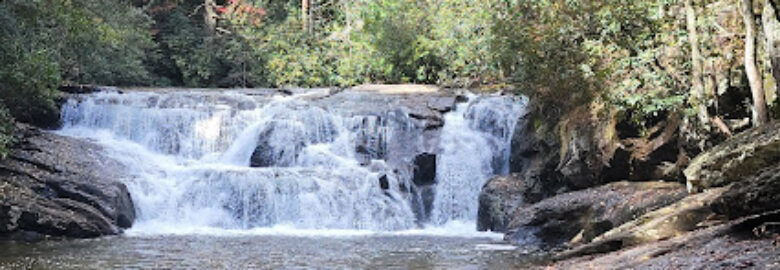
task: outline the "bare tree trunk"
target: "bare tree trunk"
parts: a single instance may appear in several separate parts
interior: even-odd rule
[[[691,96],[696,98],[692,103],[696,108],[699,119],[705,127],[709,121],[706,103],[706,98],[703,80],[703,62],[699,46],[696,22],[696,13],[691,0],[685,0],[687,28],[689,35],[689,41],[691,48],[692,74],[691,78],[692,82]]]
[[[766,1],[762,15],[762,26],[764,31],[765,41],[765,47],[766,53],[770,61],[771,70],[775,83],[775,93],[780,93],[780,22],[776,15],[777,10],[771,0],[766,0]]]
[[[310,17],[310,13],[309,15],[310,9],[310,0],[302,0],[301,3],[301,7],[302,7],[301,11],[302,19],[302,29],[306,31],[309,31]]]
[[[742,13],[746,29],[745,46],[745,68],[749,82],[753,99],[753,118],[754,126],[760,126],[768,122],[768,116],[762,78],[758,71],[756,63],[756,31],[755,18],[753,10],[752,0],[742,0]]]
[[[216,6],[216,4],[214,0],[204,0],[203,8],[204,10],[203,15],[204,13],[204,23],[205,21],[207,31],[211,34],[215,33],[216,29],[216,23],[217,15],[214,10]]]

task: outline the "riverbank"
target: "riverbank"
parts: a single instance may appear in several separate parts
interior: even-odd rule
[[[539,172],[545,170],[523,171],[504,177],[495,177],[487,183],[480,197],[479,228],[506,231],[505,239],[519,246],[522,252],[548,254],[553,262],[544,266],[555,269],[733,269],[738,268],[761,269],[775,269],[780,267],[778,243],[780,236],[780,194],[780,124],[772,123],[762,127],[747,130],[712,147],[688,161],[680,171],[684,171],[685,184],[674,181],[623,181],[615,182],[573,174],[575,181],[569,176],[560,176],[564,183],[539,181]],[[527,168],[544,168],[544,154],[525,155]],[[568,157],[573,160],[587,160],[590,154],[581,147]],[[558,173],[575,163],[561,163],[547,174]],[[594,187],[576,188],[571,183],[588,183]],[[593,166],[580,166],[585,171],[599,171]],[[592,140],[586,137],[571,140],[587,143]],[[557,193],[550,186],[565,190]],[[654,162],[649,158],[643,162]]]
[[[476,220],[478,229],[505,232],[505,242],[466,242],[476,245],[463,249],[477,253],[498,248],[509,265],[572,269],[702,267],[740,267],[771,268],[776,266],[777,227],[778,189],[780,125],[774,123],[758,129],[750,129],[706,147],[705,152],[681,152],[686,143],[674,118],[659,122],[657,131],[644,139],[624,135],[632,131],[613,121],[588,122],[586,117],[547,124],[528,112],[526,98],[496,93],[479,95],[432,87],[368,85],[351,89],[214,91],[163,89],[83,89],[64,95],[63,129],[54,134],[21,124],[10,158],[2,162],[4,215],[0,215],[6,239],[33,241],[63,237],[94,237],[117,234],[134,222],[139,235],[194,235],[223,230],[244,232],[283,225],[298,230],[348,230],[355,237],[386,237],[359,233],[369,231],[400,231],[446,224],[451,220]],[[427,235],[435,238],[471,235],[453,231],[446,235]],[[423,247],[417,247],[421,254],[431,254]]]

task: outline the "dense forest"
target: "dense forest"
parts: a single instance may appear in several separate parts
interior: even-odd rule
[[[565,122],[572,115],[587,115],[597,119],[628,119],[640,138],[660,131],[661,120],[678,119],[663,122],[702,142],[780,117],[776,79],[780,76],[780,24],[775,0],[650,0],[632,1],[546,0],[452,0],[378,0],[374,1],[312,0],[293,1],[247,0],[7,0],[0,2],[0,130],[0,154],[12,140],[13,120],[37,124],[41,116],[56,114],[57,86],[86,84],[105,85],[213,87],[345,87],[366,83],[420,83],[487,91],[510,89],[532,97],[539,119]],[[643,145],[651,149],[656,143],[649,139]]]

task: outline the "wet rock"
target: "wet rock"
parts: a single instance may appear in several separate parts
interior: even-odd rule
[[[97,86],[89,85],[65,85],[58,87],[57,90],[63,92],[71,94],[87,94],[101,91],[101,88]]]
[[[417,187],[413,186],[411,191],[412,195],[412,209],[415,215],[416,220],[421,226],[426,224],[430,219],[433,208],[433,202],[435,198],[435,190],[434,186],[423,186]]]
[[[477,227],[479,231],[484,231],[505,232],[510,221],[511,214],[518,209],[527,205],[527,202],[524,200],[527,189],[521,175],[517,174],[506,176],[496,176],[490,179],[485,185],[480,193],[479,200]]]
[[[0,236],[31,235],[35,234],[74,237],[94,237],[120,233],[122,228],[129,228],[135,219],[135,212],[133,203],[125,185],[118,181],[125,168],[119,163],[102,155],[100,147],[93,144],[52,134],[26,126],[19,126],[16,136],[17,141],[10,155],[4,160],[0,161]]]
[[[687,181],[689,192],[699,192],[708,188],[724,186],[755,175],[765,168],[780,163],[780,122],[774,122],[755,129],[748,130],[733,137],[694,158],[684,171]]]
[[[508,226],[508,233],[506,238],[528,250],[541,249],[553,249],[585,243],[611,229],[631,220],[636,217],[679,200],[687,194],[681,184],[661,182],[617,182],[594,188],[562,194],[541,201],[529,207],[523,207],[515,210],[512,214],[512,219]]]
[[[527,202],[536,202],[542,199],[566,192],[597,186],[602,183],[598,173],[603,164],[595,161],[597,152],[592,142],[593,137],[590,126],[585,126],[576,129],[563,140],[557,136],[550,123],[545,123],[540,120],[535,120],[529,115],[522,115],[518,120],[511,140],[510,161],[510,172],[522,174],[529,188],[534,189],[533,195],[526,198]]]
[[[305,145],[305,139],[303,136],[304,131],[299,129],[296,125],[281,121],[275,121],[268,125],[259,133],[257,144],[250,158],[250,167],[269,167],[274,166],[285,167],[292,166]]]
[[[425,186],[432,185],[436,183],[436,155],[429,153],[423,153],[416,156],[414,160],[413,181],[417,186]]]
[[[384,190],[386,190],[390,188],[387,175],[383,175],[377,180],[379,180],[380,188]]]
[[[440,98],[431,99],[427,102],[427,106],[431,109],[437,111],[441,113],[446,113],[451,111],[455,108],[456,102],[456,97],[438,97]]]

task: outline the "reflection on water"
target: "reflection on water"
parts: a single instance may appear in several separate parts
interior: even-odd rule
[[[529,259],[491,238],[469,238],[426,236],[385,236],[379,235],[339,237],[249,236],[235,237],[191,236],[112,237],[92,240],[75,240],[28,243],[0,242],[0,269],[306,269],[523,269],[532,266]]]

